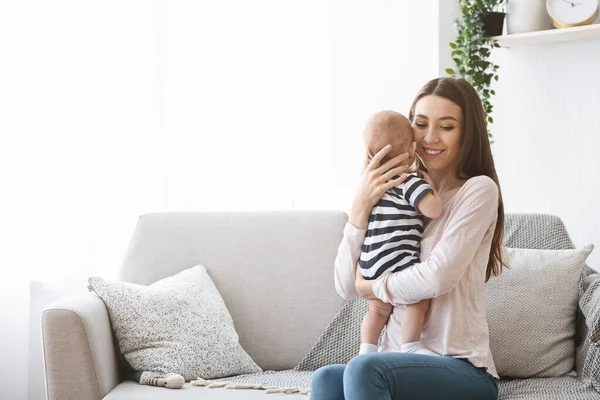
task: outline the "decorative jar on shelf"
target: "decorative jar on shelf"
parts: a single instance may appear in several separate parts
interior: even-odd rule
[[[513,34],[540,31],[553,28],[548,16],[546,9],[546,0],[509,0],[507,3],[507,34]]]

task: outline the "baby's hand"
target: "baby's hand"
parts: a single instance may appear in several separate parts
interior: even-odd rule
[[[420,173],[423,178],[428,184],[432,190],[432,193],[429,193],[422,198],[418,205],[418,210],[427,217],[433,219],[437,218],[441,215],[442,211],[442,202],[439,196],[438,197],[437,191],[433,182],[427,173],[421,170]]]
[[[437,193],[437,191],[434,184],[428,174],[424,171],[419,171],[419,172],[423,177],[423,178],[429,185],[434,192]]]

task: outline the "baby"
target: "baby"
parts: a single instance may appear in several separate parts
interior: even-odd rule
[[[405,269],[419,262],[420,242],[423,231],[424,217],[437,218],[441,213],[441,200],[428,183],[414,175],[408,175],[405,181],[387,191],[372,209],[359,263],[360,270],[365,279],[375,279],[385,275]],[[409,158],[401,164],[409,166],[414,163],[416,146],[411,125],[407,118],[397,112],[389,111],[381,111],[370,118],[364,132],[364,141],[370,158],[385,146],[389,144],[393,147],[379,165],[402,153],[409,153]],[[402,352],[436,355],[420,343],[421,332],[430,301],[427,299],[415,304],[407,305],[402,322]],[[360,354],[378,351],[378,339],[392,312],[393,305],[377,300],[368,300],[368,311],[362,322]]]

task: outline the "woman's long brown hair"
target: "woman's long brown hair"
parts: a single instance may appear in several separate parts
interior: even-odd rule
[[[452,101],[461,108],[463,116],[461,146],[455,171],[456,179],[462,179],[484,175],[490,177],[498,186],[499,197],[497,221],[492,241],[486,273],[486,283],[492,275],[499,275],[505,264],[502,251],[504,231],[504,209],[502,196],[489,141],[486,124],[486,119],[481,100],[478,94],[471,84],[462,79],[448,78],[438,78],[430,81],[420,90],[412,104],[409,115],[409,120],[414,123],[415,107],[420,98],[430,95],[435,95]],[[417,166],[420,171],[425,169],[417,156]]]

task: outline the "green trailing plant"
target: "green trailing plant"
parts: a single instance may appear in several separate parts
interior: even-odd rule
[[[493,137],[488,126],[494,122],[492,116],[493,106],[490,100],[496,93],[490,88],[493,81],[498,81],[498,66],[489,59],[493,49],[500,47],[496,40],[484,35],[484,18],[486,13],[496,10],[503,4],[503,0],[459,0],[459,6],[461,13],[461,20],[455,20],[455,26],[457,34],[457,39],[449,44],[452,49],[451,55],[455,65],[454,69],[450,68],[446,69],[446,73],[453,77],[463,78],[472,84],[479,94],[482,101],[487,120],[487,128],[490,141]]]

